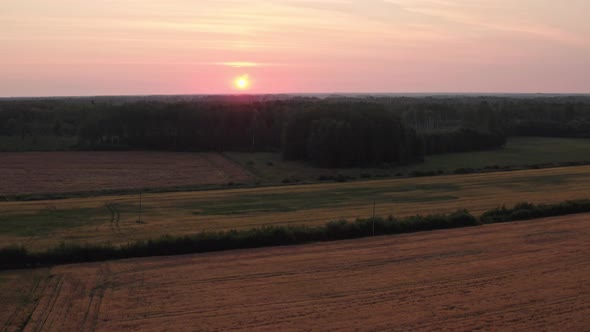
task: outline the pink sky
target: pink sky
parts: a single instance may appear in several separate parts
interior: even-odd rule
[[[252,82],[250,93],[398,92],[541,92],[590,93],[590,1],[586,0],[316,0],[94,0],[20,0],[2,3],[0,14],[0,96],[12,96],[235,93],[232,82],[235,77],[247,74]]]

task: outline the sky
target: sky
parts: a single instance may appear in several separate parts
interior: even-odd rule
[[[209,0],[6,0],[0,7],[0,96],[37,96],[264,93],[408,93],[412,92],[519,93],[590,93],[590,0],[584,0]],[[237,77],[249,79],[247,90],[238,90],[235,83]]]

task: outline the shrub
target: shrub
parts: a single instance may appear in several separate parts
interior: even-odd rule
[[[338,174],[335,179],[338,182],[345,182],[349,180],[355,180],[355,177],[342,174]]]
[[[414,177],[435,176],[439,173],[436,171],[425,171],[415,170],[411,172],[410,175]]]
[[[302,181],[301,179],[294,176],[290,176],[292,177],[284,178],[281,182],[286,184],[289,183],[297,183]]]
[[[590,212],[590,199],[563,202],[551,205],[541,204],[537,205],[525,202],[517,204],[512,208],[500,207],[485,212],[479,220],[464,209],[449,214],[419,215],[398,219],[391,217],[360,218],[352,222],[344,220],[331,221],[322,226],[268,226],[243,230],[234,230],[215,232],[204,232],[192,235],[180,236],[163,236],[158,239],[139,241],[120,246],[114,246],[109,244],[99,245],[69,245],[63,244],[40,253],[31,253],[21,246],[13,246],[0,249],[0,269],[37,267],[68,263],[99,261],[114,259],[195,253],[270,246],[300,244],[311,242],[350,239],[375,235],[397,234],[430,230],[474,226],[484,223],[504,222],[585,212]]]
[[[22,246],[9,246],[11,247],[1,248],[0,251],[0,269],[5,269],[20,265],[26,268],[30,264],[29,259],[30,259],[30,255],[26,249]]]
[[[476,170],[472,168],[459,168],[454,171],[455,174],[471,174],[476,172]]]
[[[586,199],[581,200],[572,200],[554,204],[540,204],[536,205],[531,203],[526,202],[518,203],[512,208],[506,208],[505,206],[487,211],[480,218],[483,223],[488,223],[505,222],[519,220],[523,220],[554,216],[576,213],[590,212],[590,200]]]
[[[378,217],[370,218],[360,218],[351,222],[344,220],[331,221],[323,226],[314,227],[304,226],[268,226],[246,230],[235,230],[215,232],[204,232],[196,234],[176,237],[172,236],[163,236],[158,239],[139,241],[122,246],[102,245],[71,245],[61,244],[42,253],[29,253],[24,247],[9,247],[0,250],[0,268],[19,268],[81,262],[100,261],[125,258],[183,254],[270,246],[300,244],[316,241],[327,241],[365,237],[373,234],[378,235],[395,234],[425,230],[469,226],[478,224],[477,219],[464,210],[446,215],[417,216],[400,219],[390,217],[386,219]]]

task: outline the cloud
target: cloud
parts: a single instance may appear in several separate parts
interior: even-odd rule
[[[589,47],[587,36],[574,33],[567,28],[568,22],[558,22],[551,24],[542,17],[551,12],[551,7],[555,7],[555,4],[540,7],[543,1],[527,0],[522,0],[518,2],[504,0],[488,1],[429,0],[388,0],[403,7],[405,11],[421,14],[427,17],[440,19],[457,25],[459,32],[479,31],[503,33],[512,33],[558,43],[581,47]],[[576,11],[575,7],[571,6],[570,11]],[[585,32],[590,33],[590,25]],[[535,4],[539,7],[534,12]]]

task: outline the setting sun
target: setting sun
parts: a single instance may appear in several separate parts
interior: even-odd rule
[[[249,78],[248,75],[243,75],[238,77],[234,80],[234,84],[237,89],[241,90],[245,90],[249,88],[250,84]]]

